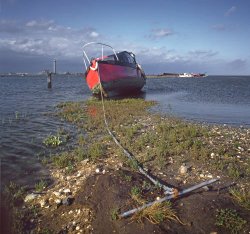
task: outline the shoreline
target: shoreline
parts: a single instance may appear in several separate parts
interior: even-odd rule
[[[40,232],[46,228],[51,231],[65,230],[69,233],[90,233],[101,232],[105,228],[123,233],[121,226],[125,224],[134,232],[152,233],[152,230],[159,232],[159,224],[165,227],[161,220],[156,226],[146,220],[148,216],[140,217],[146,228],[142,229],[140,225],[127,219],[116,220],[117,209],[121,212],[122,206],[129,200],[133,202],[126,208],[133,208],[149,198],[153,200],[164,195],[159,189],[155,188],[135,170],[137,165],[126,159],[107,134],[103,124],[101,102],[96,100],[78,103],[64,103],[58,106],[60,110],[57,116],[74,124],[86,134],[79,134],[75,150],[64,152],[44,160],[50,170],[54,183],[48,187],[41,189],[42,193],[34,195],[29,202],[27,196],[25,206],[29,209],[36,206],[38,217],[32,217],[33,230]],[[226,186],[237,182],[236,188],[240,191],[249,191],[249,178],[250,130],[225,126],[206,126],[202,124],[192,123],[177,118],[160,116],[146,111],[156,102],[128,99],[117,101],[104,101],[110,126],[119,139],[122,145],[135,155],[138,161],[156,177],[175,187],[182,188],[210,178],[219,178],[220,182],[207,190],[203,196],[194,194],[186,198],[182,198],[178,201],[174,201],[177,215],[187,223],[191,222],[190,218],[185,215],[185,209],[194,209],[195,202],[202,196],[202,203],[205,201],[212,206],[211,197],[217,201],[212,205],[222,209],[228,208],[237,208],[239,217],[246,220],[247,210],[236,204],[230,194],[229,190],[223,191],[218,195],[217,191]],[[221,229],[215,225],[215,211],[208,214],[207,220],[193,221],[193,225],[186,227],[175,221],[170,223],[170,230],[188,233],[193,233],[201,228],[206,228],[205,232],[217,231]],[[181,173],[180,168],[185,164],[187,172]],[[58,226],[54,225],[51,216],[55,218]],[[98,227],[101,223],[101,216],[104,220],[103,227]],[[102,194],[107,200],[103,201],[98,194]],[[103,210],[98,209],[98,202],[103,206]],[[112,191],[107,190],[109,186],[116,190]],[[114,192],[120,194],[118,197],[114,196]],[[224,198],[226,203],[222,202],[220,196]],[[82,193],[89,198],[82,198]],[[108,208],[103,202],[109,203]],[[121,184],[127,191],[122,190]],[[103,218],[102,213],[108,218]],[[114,221],[110,218],[114,215]],[[107,184],[107,188],[102,187]]]

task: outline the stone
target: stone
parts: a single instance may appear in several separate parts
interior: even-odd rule
[[[57,197],[58,197],[62,194],[60,192],[54,191],[53,194]]]
[[[48,201],[44,199],[43,198],[40,202],[39,201],[40,205],[42,208],[46,206],[48,203]]]
[[[74,199],[72,197],[68,197],[64,199],[63,198],[62,203],[63,205],[67,205],[67,206],[71,205]]]
[[[98,168],[96,168],[95,172],[98,173],[100,172],[100,169]]]
[[[61,199],[55,199],[55,203],[59,205],[63,202],[62,201]]]
[[[24,202],[29,202],[35,199],[38,195],[39,194],[30,193],[32,194],[29,194],[25,197]]]
[[[182,174],[186,174],[188,170],[187,166],[184,164],[186,163],[182,164],[180,168],[179,169],[179,173]]]
[[[65,189],[62,191],[66,194],[70,194],[71,193],[70,189]]]

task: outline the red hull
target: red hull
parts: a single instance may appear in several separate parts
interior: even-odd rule
[[[89,69],[86,76],[86,80],[88,85],[90,89],[94,94],[98,94],[100,91],[100,83],[105,93],[112,92],[110,91],[117,92],[126,92],[136,90],[140,90],[144,86],[145,82],[145,77],[140,68],[138,67],[127,66],[121,65],[104,63],[100,61],[98,65],[96,70]],[[92,67],[96,67],[96,60],[92,65]]]

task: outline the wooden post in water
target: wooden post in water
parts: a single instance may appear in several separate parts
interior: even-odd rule
[[[51,89],[52,87],[52,72],[49,72],[48,70],[47,75],[47,83],[48,89]]]

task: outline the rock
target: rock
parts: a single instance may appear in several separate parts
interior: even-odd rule
[[[172,164],[174,163],[174,161],[172,157],[169,157],[169,163]]]
[[[35,199],[38,195],[39,194],[30,193],[32,194],[29,194],[25,197],[24,202],[29,202]]]
[[[54,191],[53,194],[57,197],[58,197],[62,194],[60,192]]]
[[[82,161],[81,162],[82,165],[86,165],[89,161],[89,159],[86,159]]]
[[[211,155],[211,158],[214,158],[215,154],[213,153],[211,153],[210,157]]]
[[[39,202],[40,204],[40,205],[42,208],[46,206],[47,204],[48,206],[48,201],[44,199],[43,199]]]
[[[62,202],[63,205],[69,205],[67,206],[71,205],[74,199],[72,197],[68,197],[62,200]]]
[[[60,199],[55,199],[55,203],[58,205],[60,205],[62,202],[62,200]]]
[[[62,191],[66,194],[71,194],[71,193],[70,189],[65,189]]]
[[[179,169],[179,173],[182,174],[186,174],[188,170],[187,166],[186,166],[184,162]]]
[[[204,186],[203,189],[203,190],[208,191],[209,191],[209,187],[208,186]]]
[[[100,169],[98,168],[96,168],[95,172],[98,173],[100,172]]]

